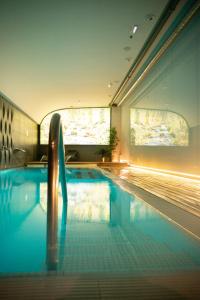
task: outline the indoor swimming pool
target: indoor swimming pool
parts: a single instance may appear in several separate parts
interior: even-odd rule
[[[138,275],[160,273],[164,274],[182,271],[200,271],[200,241],[187,233],[176,225],[165,218],[149,205],[140,199],[122,189],[114,182],[98,170],[94,169],[66,169],[68,200],[64,205],[60,192],[58,214],[59,218],[58,235],[58,263],[56,272],[60,272],[68,274],[105,274],[124,275],[129,274]],[[23,168],[21,169],[5,170],[0,172],[0,239],[1,243],[0,252],[0,276],[25,273],[48,273],[46,254],[47,174],[47,168]]]

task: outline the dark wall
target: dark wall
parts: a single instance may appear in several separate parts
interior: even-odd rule
[[[2,95],[0,93],[0,169],[10,168],[12,167],[23,166],[26,162],[31,161],[36,159],[37,147],[37,123],[35,122],[24,113],[17,108]],[[25,150],[25,152],[19,151],[16,148]]]
[[[79,161],[84,162],[94,162],[101,161],[101,156],[95,153],[100,149],[105,148],[106,150],[106,146],[100,145],[68,145],[66,146],[65,147],[65,152],[66,154],[68,150],[75,150],[79,152]],[[47,155],[48,150],[48,146],[46,145],[40,145],[39,148],[38,159],[39,161],[42,156],[43,155]]]

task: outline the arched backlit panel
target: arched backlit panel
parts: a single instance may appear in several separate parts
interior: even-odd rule
[[[131,109],[130,123],[131,131],[131,145],[156,146],[188,146],[189,142],[189,129],[185,119],[181,116],[173,112],[162,110],[140,109]]]
[[[64,140],[64,144],[75,145],[106,145],[109,143],[110,121],[110,108],[76,108],[72,109],[64,109],[52,112],[45,117],[42,122],[40,128],[40,144],[48,144],[49,126],[51,118],[54,113],[59,113],[62,119]]]

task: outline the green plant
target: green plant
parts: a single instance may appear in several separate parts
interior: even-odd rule
[[[108,149],[107,151],[109,155],[111,160],[112,160],[112,153],[116,148],[118,144],[119,140],[118,136],[117,135],[117,131],[115,127],[111,127],[110,130],[110,135]]]
[[[101,148],[95,153],[101,156],[103,163],[105,160],[105,159],[108,155],[108,150],[104,148]]]
[[[105,158],[108,157],[110,161],[111,159],[112,161],[112,153],[116,148],[118,144],[119,140],[118,136],[117,135],[117,131],[115,127],[111,127],[110,130],[109,145],[105,148],[101,148],[98,150],[97,150],[96,154],[101,155],[102,160],[105,161]]]

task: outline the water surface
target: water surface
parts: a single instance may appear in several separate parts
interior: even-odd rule
[[[176,272],[190,270],[200,270],[200,242],[172,223],[171,223],[143,201],[124,191],[109,179],[96,170],[84,169],[67,169],[66,173],[67,179],[68,202],[63,206],[61,193],[59,199],[58,259],[57,270],[67,273],[86,273],[127,274],[144,274]],[[47,169],[30,169],[25,169],[0,171],[0,239],[1,243],[0,252],[0,275],[11,273],[47,272],[46,254],[47,173]]]

